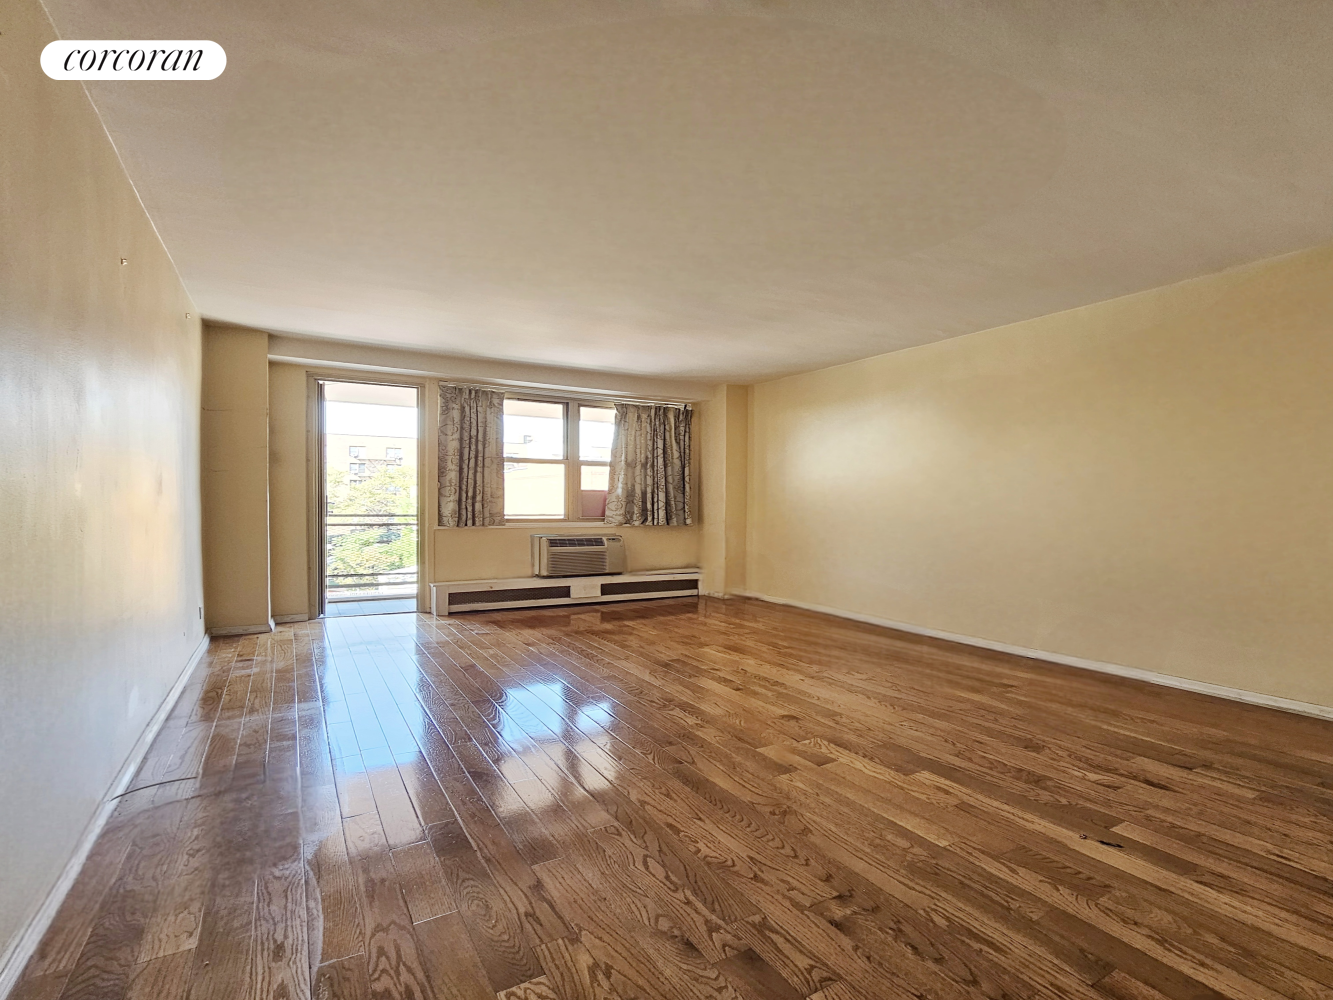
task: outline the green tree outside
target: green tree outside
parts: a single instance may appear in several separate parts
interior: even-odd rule
[[[412,568],[417,560],[417,531],[415,523],[339,529],[336,516],[328,531],[327,573],[332,576],[343,574],[376,574]],[[403,515],[416,518],[416,468],[388,465],[379,468],[368,478],[353,481],[346,470],[330,466],[327,470],[326,493],[329,515]],[[376,585],[368,579],[366,589],[374,589]],[[362,520],[372,521],[377,518],[370,516]]]

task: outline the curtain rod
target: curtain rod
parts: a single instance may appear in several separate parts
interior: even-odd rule
[[[580,400],[620,402],[690,408],[695,400],[667,400],[638,396],[634,394],[592,390],[572,390],[564,391],[548,387],[530,387],[524,383],[477,379],[462,379],[438,377],[440,384],[463,386],[477,386],[507,390],[517,395],[546,397],[563,400]]]

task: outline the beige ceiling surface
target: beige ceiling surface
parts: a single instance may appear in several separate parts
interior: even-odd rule
[[[210,83],[90,83],[88,87],[194,299],[209,317],[276,330],[574,367],[744,381],[853,360],[1140,290],[1333,239],[1333,3],[1322,0],[1007,0],[691,3],[512,0],[303,3],[218,0],[45,0],[60,33],[69,38],[212,38],[228,51],[227,72]]]

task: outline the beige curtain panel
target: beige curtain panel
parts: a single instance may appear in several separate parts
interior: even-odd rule
[[[439,453],[439,526],[444,527],[488,526],[504,524],[504,467],[503,420],[504,392],[479,386],[442,384],[440,388]]]
[[[691,502],[691,408],[687,406],[653,405],[616,403],[614,434],[610,460],[609,485],[604,523],[611,525],[687,525],[692,523]]]

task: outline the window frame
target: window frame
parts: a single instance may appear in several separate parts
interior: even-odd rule
[[[521,517],[505,516],[505,524],[575,523],[604,524],[604,517],[582,517],[570,516],[572,512],[581,510],[581,471],[584,466],[609,468],[610,461],[584,460],[580,457],[578,407],[583,406],[600,409],[614,409],[613,401],[582,397],[550,396],[517,392],[506,392],[505,401],[511,401],[561,405],[564,424],[564,458],[521,458],[504,457],[504,463],[517,462],[532,464],[560,465],[564,467],[564,517],[556,518],[545,516]]]

